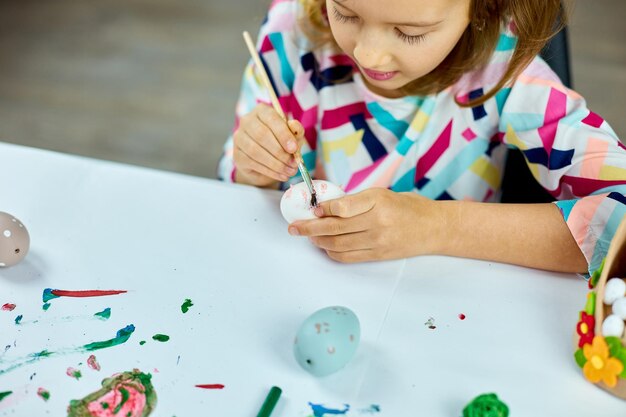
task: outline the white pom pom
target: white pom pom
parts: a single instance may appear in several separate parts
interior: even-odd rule
[[[616,300],[625,296],[626,294],[626,282],[620,278],[612,278],[608,280],[605,288],[604,299],[603,298],[604,303],[608,305],[612,305]]]
[[[613,314],[606,317],[602,325],[602,332],[605,337],[609,336],[613,336],[621,338],[624,332],[625,325],[623,319]]]
[[[613,315],[619,316],[622,320],[626,320],[626,297],[622,297],[620,298],[614,302],[612,306]]]

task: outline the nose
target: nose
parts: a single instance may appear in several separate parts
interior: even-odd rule
[[[391,54],[387,53],[387,48],[384,47],[384,43],[372,36],[366,36],[358,40],[353,51],[354,56],[358,63],[363,67],[373,69],[384,68],[391,60]]]

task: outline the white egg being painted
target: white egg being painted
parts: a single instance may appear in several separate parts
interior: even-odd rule
[[[16,218],[10,214],[4,212],[0,212],[0,267],[8,267],[16,264],[22,260],[26,255],[29,249],[30,243],[30,239],[29,234],[25,226]]]
[[[283,194],[280,204],[280,209],[283,216],[289,224],[297,220],[313,219],[316,218],[310,205],[311,195],[305,183],[302,182],[292,186]],[[313,180],[313,184],[315,189],[318,202],[323,202],[344,196],[345,192],[341,188],[334,184],[323,180]]]

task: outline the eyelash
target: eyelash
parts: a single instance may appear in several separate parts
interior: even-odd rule
[[[408,35],[399,30],[400,29],[395,28],[394,31],[397,37],[407,44],[412,45],[418,44],[424,40],[426,36],[425,34],[417,35]],[[333,15],[339,22],[344,23],[355,23],[360,19],[356,16],[346,16],[340,13],[337,9],[333,7]]]

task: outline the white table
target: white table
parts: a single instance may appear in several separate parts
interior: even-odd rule
[[[587,382],[573,360],[572,334],[586,297],[586,282],[573,275],[550,273],[501,264],[441,257],[424,257],[401,261],[345,265],[332,261],[302,238],[289,236],[278,208],[281,193],[0,143],[0,211],[10,212],[24,222],[31,234],[32,248],[26,259],[15,267],[0,270],[0,304],[16,303],[15,311],[0,311],[0,372],[29,354],[46,349],[63,353],[0,374],[0,391],[14,391],[0,402],[0,416],[63,416],[71,398],[77,400],[98,389],[103,378],[136,368],[151,375],[159,403],[151,416],[255,416],[272,384],[284,390],[272,417],[313,416],[309,402],[341,410],[350,404],[348,415],[459,417],[465,404],[481,393],[494,392],[510,406],[512,416],[625,416],[626,404]],[[355,359],[343,370],[326,378],[314,378],[299,367],[292,355],[293,338],[301,322],[312,312],[332,304],[350,307],[360,319],[363,338]],[[96,372],[86,365],[88,353],[72,353],[75,347],[110,338],[129,323],[137,329],[126,343],[94,352],[102,369]],[[119,289],[128,293],[107,297],[54,299],[46,312],[41,308],[43,288],[74,290]],[[110,306],[110,320],[96,320],[91,315]],[[64,374],[69,366],[81,370],[83,376],[77,380]],[[224,389],[202,390],[195,384],[224,384]],[[39,386],[49,390],[51,397],[47,402],[37,396]],[[180,306],[187,297],[195,304],[183,315]],[[157,332],[171,336],[164,344],[151,339]],[[424,325],[432,317],[436,330]],[[18,314],[24,316],[20,325],[13,322]]]

